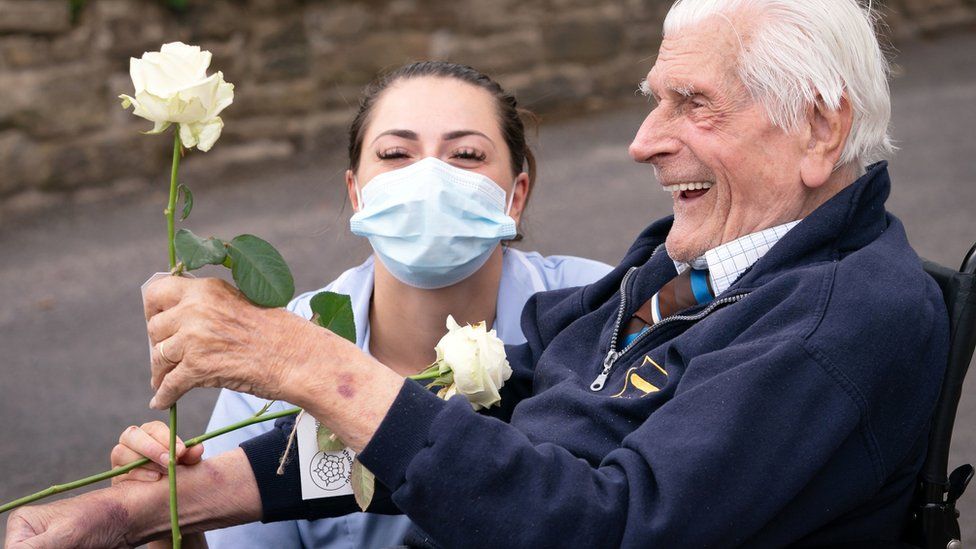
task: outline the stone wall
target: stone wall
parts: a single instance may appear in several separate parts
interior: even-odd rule
[[[162,0],[0,0],[0,205],[21,209],[70,197],[134,191],[167,178],[169,139],[137,134],[151,125],[121,109],[116,95],[131,92],[127,60],[173,39],[196,44],[215,53],[212,66],[236,85],[235,104],[225,112],[225,132],[211,153],[192,153],[184,166],[195,174],[194,185],[222,178],[237,170],[313,159],[345,145],[345,131],[361,87],[380,71],[415,59],[436,58],[468,63],[492,75],[518,95],[522,104],[540,113],[571,113],[602,108],[632,97],[638,80],[648,68],[660,38],[661,22],[671,0],[193,0],[183,10],[175,10]],[[888,0],[887,17],[896,38],[973,25],[976,20],[976,0]]]

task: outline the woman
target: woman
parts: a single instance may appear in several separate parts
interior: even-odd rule
[[[545,257],[508,248],[498,242],[516,237],[516,227],[526,207],[535,178],[535,167],[514,98],[489,78],[470,67],[442,62],[406,64],[365,88],[349,137],[349,168],[344,177],[354,213],[352,232],[369,238],[375,254],[322,289],[297,297],[287,309],[309,319],[311,297],[324,289],[351,296],[356,324],[356,344],[401,376],[417,373],[434,361],[434,346],[444,333],[444,320],[450,314],[462,324],[487,320],[504,342],[515,345],[525,342],[519,323],[522,307],[534,292],[588,284],[611,270],[602,263],[571,257]],[[207,533],[211,547],[386,547],[399,544],[410,524],[406,517],[358,513],[334,519],[245,525]],[[111,458],[115,466],[145,455],[159,461],[169,436],[165,425],[158,422],[124,432]],[[242,393],[222,390],[207,430],[215,429],[250,416],[266,405],[267,401]],[[273,428],[270,423],[251,426],[207,442],[204,458],[223,453]],[[183,455],[183,464],[199,460],[199,449]],[[153,480],[159,476],[141,471],[135,478]],[[271,409],[286,409],[292,405],[276,401]]]

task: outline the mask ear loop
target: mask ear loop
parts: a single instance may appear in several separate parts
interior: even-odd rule
[[[508,198],[508,202],[505,214],[506,216],[510,217],[511,210],[514,200],[515,192],[517,188],[517,178],[513,183],[513,185],[511,197]],[[518,233],[518,229],[516,227],[516,236],[511,239],[512,242],[519,241],[522,239],[522,234]],[[508,243],[502,243],[506,245]]]
[[[354,185],[356,190],[357,204],[358,208],[357,212],[362,210],[364,208],[364,204],[363,199],[362,190],[358,182],[358,175],[354,174]]]
[[[514,199],[516,188],[517,190],[517,178],[513,183],[511,197],[508,198],[507,207],[505,213],[506,216],[510,216],[510,214]]]

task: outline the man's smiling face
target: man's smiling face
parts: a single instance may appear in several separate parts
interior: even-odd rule
[[[754,100],[738,77],[737,68],[741,40],[748,40],[747,25],[739,25],[739,36],[728,19],[713,17],[664,40],[657,60],[643,85],[658,103],[643,123],[630,147],[630,154],[636,161],[653,165],[658,181],[673,197],[675,221],[667,240],[668,253],[675,260],[690,261],[710,249],[744,235],[800,218],[809,211],[809,192],[800,179],[800,163],[807,145],[799,134],[788,134],[770,122],[759,103]]]

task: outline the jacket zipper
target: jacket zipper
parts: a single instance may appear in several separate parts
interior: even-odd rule
[[[738,302],[749,294],[745,293],[733,295],[713,301],[706,306],[706,308],[693,315],[672,315],[663,319],[642,332],[628,345],[618,352],[616,347],[620,328],[627,305],[627,289],[629,280],[638,267],[631,267],[625,275],[621,283],[620,292],[621,298],[608,352],[604,359],[602,370],[592,383],[590,387],[591,391],[596,392],[602,390],[616,361],[641,341],[661,326],[680,321],[697,321],[702,319],[719,307]]]

